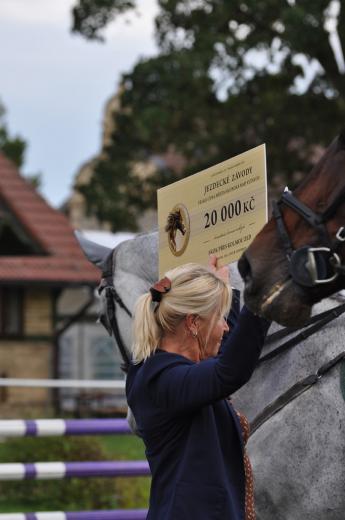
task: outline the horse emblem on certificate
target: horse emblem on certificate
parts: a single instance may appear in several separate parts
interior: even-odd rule
[[[207,263],[209,254],[215,253],[223,264],[236,261],[250,244],[267,220],[267,189],[265,144],[255,148],[158,190],[159,262],[160,274],[173,267],[188,262]]]
[[[188,244],[189,237],[190,233],[190,224],[188,211],[186,207],[182,204],[176,204],[169,213],[167,219],[165,230],[168,235],[168,242],[171,253],[175,256],[181,256],[184,252]]]

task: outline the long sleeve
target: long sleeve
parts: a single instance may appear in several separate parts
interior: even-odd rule
[[[238,318],[237,323],[222,345],[220,354],[216,357],[205,360],[198,363],[194,363],[179,355],[167,353],[160,353],[155,356],[148,371],[149,390],[152,400],[161,408],[168,409],[173,413],[183,413],[208,404],[225,397],[237,390],[247,382],[251,376],[257,363],[270,323],[252,313],[244,306]]]

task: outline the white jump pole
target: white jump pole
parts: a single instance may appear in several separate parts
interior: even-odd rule
[[[4,378],[0,378],[0,387],[28,387],[51,388],[73,388],[94,389],[125,390],[125,380],[88,380],[44,379],[22,379]]]

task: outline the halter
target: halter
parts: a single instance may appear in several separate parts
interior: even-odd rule
[[[279,201],[273,201],[273,216],[276,221],[279,236],[282,242],[289,265],[289,271],[291,276],[295,283],[305,287],[314,287],[321,284],[331,283],[340,275],[345,275],[345,265],[341,264],[341,260],[338,251],[345,241],[345,227],[341,225],[332,241],[325,224],[336,211],[339,205],[345,202],[345,189],[343,189],[330,206],[324,213],[320,214],[316,213],[298,199],[286,188]],[[316,229],[324,244],[319,247],[312,247],[307,245],[294,249],[284,222],[281,207],[283,204],[292,209],[297,213],[312,227]]]

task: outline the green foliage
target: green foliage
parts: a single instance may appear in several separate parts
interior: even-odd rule
[[[83,189],[90,211],[95,212],[101,220],[111,220],[114,230],[126,227],[135,228],[136,217],[146,208],[155,206],[155,189],[181,177],[181,173],[167,167],[157,168],[152,176],[144,178],[135,173],[135,164],[149,164],[150,157],[163,156],[170,147],[187,160],[184,176],[231,157],[263,142],[267,142],[269,182],[275,186],[294,185],[312,166],[317,148],[326,146],[345,124],[345,74],[340,73],[329,39],[328,27],[332,20],[337,22],[340,40],[345,38],[345,8],[336,16],[329,11],[329,0],[305,0],[301,2],[270,0],[159,0],[160,11],[156,19],[156,38],[161,52],[155,57],[139,61],[130,73],[123,75],[120,96],[120,108],[114,116],[114,130],[111,143],[106,147],[95,169],[91,184]],[[90,5],[98,12],[96,0],[89,0]],[[96,32],[105,27],[106,21]]]
[[[26,147],[26,143],[20,136],[10,137],[5,120],[5,110],[2,104],[0,102],[0,150],[19,167],[21,167],[24,161],[24,155]]]
[[[26,180],[37,190],[39,190],[42,186],[42,175],[41,173],[37,173],[32,175],[26,176]]]
[[[1,502],[17,504],[25,504],[26,511],[45,510],[74,510],[111,508],[116,506],[114,482],[110,478],[79,479],[75,478],[58,481],[50,480],[37,481],[33,480],[6,482],[0,482],[0,510],[3,510]],[[54,437],[50,438],[30,438],[9,440],[0,448],[1,462],[17,462],[26,463],[44,461],[66,461],[106,460],[106,456],[97,439],[84,437],[80,438],[74,437],[67,438]]]
[[[73,24],[72,31],[82,33],[87,39],[103,41],[103,37],[100,35],[100,31],[118,14],[120,14],[134,7],[134,2],[130,0],[79,0],[78,4],[73,9]]]

